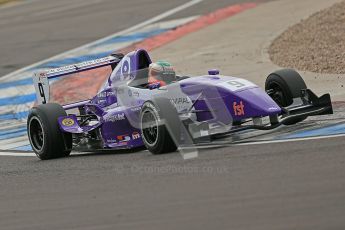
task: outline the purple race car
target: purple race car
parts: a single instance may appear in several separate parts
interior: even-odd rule
[[[265,91],[246,79],[220,75],[218,70],[209,70],[207,75],[193,77],[170,75],[165,78],[166,85],[148,83],[148,68],[151,63],[151,59],[145,50],[137,50],[126,55],[116,54],[103,58],[37,73],[33,77],[37,95],[38,104],[30,112],[27,123],[28,136],[32,147],[34,151],[40,159],[48,159],[68,156],[72,149],[88,150],[113,149],[128,149],[145,147],[154,154],[158,154],[176,151],[178,147],[188,146],[211,141],[215,138],[220,138],[242,130],[251,129],[267,130],[275,128],[281,125],[292,125],[305,119],[309,116],[328,114],[333,114],[331,101],[329,93],[318,97],[308,88],[301,77],[296,71],[288,69],[281,70],[270,74],[266,80]],[[82,73],[106,66],[112,66],[112,72],[98,93],[93,98],[64,105],[50,103],[50,93],[49,80],[77,73]]]

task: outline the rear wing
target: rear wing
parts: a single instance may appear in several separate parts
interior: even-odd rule
[[[33,81],[36,93],[37,103],[40,104],[45,104],[49,102],[50,97],[50,93],[49,80],[52,79],[57,78],[68,75],[77,73],[94,69],[104,67],[110,65],[117,65],[121,60],[121,55],[113,55],[106,57],[102,58],[88,61],[72,65],[65,66],[58,68],[51,69],[34,73],[33,77]]]

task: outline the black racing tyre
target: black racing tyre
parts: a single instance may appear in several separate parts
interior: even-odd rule
[[[180,137],[180,126],[181,122],[179,119],[176,109],[168,99],[164,98],[156,98],[152,101],[149,101],[144,103],[142,107],[140,115],[141,131],[141,135],[144,143],[147,149],[153,154],[159,154],[168,153],[176,151],[178,143],[177,145],[175,142],[179,143]]]
[[[284,69],[271,73],[267,78],[265,84],[265,89],[276,103],[281,107],[285,107],[289,106],[293,103],[293,99],[301,97],[301,90],[308,89],[303,79],[298,72],[292,69]],[[298,118],[290,120],[283,124],[287,125],[291,125],[297,123],[306,119],[306,117],[301,117],[303,118]]]
[[[49,103],[47,104],[43,104],[33,108],[31,110],[28,117],[27,124],[28,135],[30,143],[34,151],[39,158],[43,160],[58,158],[69,156],[72,148],[72,135],[69,133],[65,133],[61,131],[58,122],[58,117],[67,115],[65,111],[61,105],[53,103]]]
[[[287,107],[293,103],[293,98],[297,98],[301,96],[301,90],[307,88],[307,87],[303,79],[298,72],[292,69],[283,69],[272,73],[267,77],[265,85],[265,91],[272,90],[271,96],[276,102],[279,106],[283,107]]]

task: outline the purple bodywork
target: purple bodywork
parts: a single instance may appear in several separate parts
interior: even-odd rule
[[[143,146],[139,121],[142,104],[156,96],[167,96],[175,106],[180,114],[184,114],[193,107],[195,115],[193,119],[199,123],[203,122],[213,126],[221,124],[230,127],[233,122],[255,117],[263,117],[282,114],[281,109],[266,92],[254,84],[244,79],[220,75],[218,70],[210,70],[207,75],[183,78],[164,87],[153,89],[142,87],[147,81],[147,69],[151,60],[146,50],[138,50],[130,53],[121,58],[114,68],[111,75],[97,95],[89,100],[74,103],[63,106],[66,111],[77,109],[82,110],[87,115],[93,115],[97,120],[84,126],[78,123],[77,115],[70,115],[57,119],[62,130],[76,135],[87,134],[92,131],[98,130],[104,148],[133,148]],[[73,73],[71,70],[68,74]]]

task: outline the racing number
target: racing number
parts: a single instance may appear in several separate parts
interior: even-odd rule
[[[46,104],[46,98],[44,92],[43,86],[42,83],[38,83],[38,86],[40,95],[43,99],[42,104]]]
[[[227,84],[224,86],[232,91],[236,91],[244,89],[250,87],[258,87],[255,84],[247,80],[243,79],[234,79],[226,81]]]
[[[241,88],[247,86],[245,84],[239,81],[235,80],[231,80],[227,82],[229,83],[229,84],[237,88]]]

